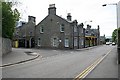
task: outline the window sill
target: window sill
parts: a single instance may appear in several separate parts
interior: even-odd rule
[[[40,34],[43,34],[45,32],[40,32]]]
[[[62,33],[64,33],[64,31],[59,31]]]

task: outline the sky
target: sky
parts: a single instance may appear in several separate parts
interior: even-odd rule
[[[71,13],[72,17],[72,20],[75,20],[75,18],[78,22],[78,24],[83,23],[85,24],[84,28],[86,28],[86,25],[89,24],[93,27],[91,28],[97,28],[98,24],[100,27],[100,34],[102,37],[105,33],[105,36],[111,36],[113,31],[113,30],[117,28],[117,24],[116,11],[116,5],[108,5],[104,7],[101,5],[106,4],[117,3],[120,1],[118,0],[21,0],[19,1],[23,4],[19,5],[19,8],[18,8],[21,14],[21,19],[19,20],[24,21],[28,22],[26,21],[28,21],[28,17],[29,15],[32,16],[36,17],[36,24],[37,24],[42,20],[48,15],[48,12],[49,4],[55,4],[55,5],[57,9],[56,8],[56,13],[57,15],[62,17],[66,19],[67,13]],[[89,21],[93,20],[92,21],[92,22]]]

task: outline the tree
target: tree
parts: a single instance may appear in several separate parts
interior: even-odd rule
[[[12,10],[13,4],[12,2],[2,2],[2,37],[12,39],[13,33],[14,33],[14,29],[16,25],[16,21],[18,21],[20,17],[19,18],[20,14],[19,11],[15,8],[16,9]]]
[[[112,34],[112,42],[117,42],[117,29],[115,29]]]
[[[112,42],[116,42],[117,44],[117,38],[118,34],[117,36],[118,31],[120,31],[120,29],[119,27],[117,32],[117,29],[114,30],[112,34]]]

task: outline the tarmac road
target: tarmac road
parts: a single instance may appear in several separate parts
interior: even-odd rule
[[[58,50],[52,51],[54,50],[48,50],[44,51],[44,52],[52,54],[63,53],[65,54],[61,54],[54,56],[44,56],[43,58],[39,58],[33,61],[21,64],[20,64],[13,66],[3,68],[2,74],[3,78],[75,78],[77,76],[89,66],[99,58],[104,55],[108,53],[111,49],[112,50],[110,54],[107,56],[111,55],[116,56],[111,53],[114,53],[114,49],[112,49],[117,47],[115,46],[111,46],[103,45],[89,50],[79,51],[80,50],[76,51],[68,50],[69,51],[62,50]],[[114,74],[112,77],[117,78],[117,75],[116,70],[117,70],[116,66],[115,66],[112,67],[113,73],[110,73],[111,75]],[[108,70],[108,73],[111,67],[105,67],[105,70]],[[112,76],[106,75],[107,78],[112,78],[110,77]],[[108,58],[112,61],[114,61],[114,59],[112,58]],[[109,64],[105,64],[103,63],[103,65],[109,65],[110,63]],[[103,78],[105,77],[103,76],[99,76]],[[103,74],[102,72],[101,70],[101,74]],[[42,53],[42,50],[41,52],[38,53]],[[100,63],[101,65],[102,63],[102,62]],[[102,68],[101,68],[102,70],[104,69]],[[105,59],[107,59],[106,57]],[[88,76],[90,76],[89,74]]]

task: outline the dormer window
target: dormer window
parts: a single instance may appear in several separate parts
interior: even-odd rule
[[[44,33],[44,29],[43,26],[40,26],[40,33]]]
[[[64,32],[64,24],[63,24],[61,25],[60,26],[60,32]]]

